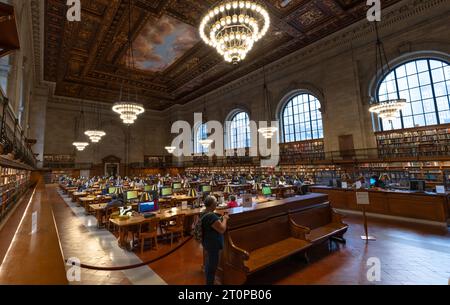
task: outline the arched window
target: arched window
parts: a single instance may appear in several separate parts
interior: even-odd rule
[[[392,123],[387,119],[380,120],[380,131],[408,128],[450,123],[450,68],[448,63],[439,60],[431,59],[418,59],[401,65],[396,68],[383,79],[378,88],[378,97],[380,101],[395,99],[406,99],[407,105]]]
[[[320,111],[321,106],[319,100],[311,94],[304,93],[295,96],[290,99],[282,109],[281,116],[281,128],[283,133],[283,137],[282,141],[286,143],[306,140],[319,139],[323,138],[323,130],[322,115]]]
[[[251,135],[249,115],[245,112],[242,111],[237,113],[232,116],[231,121],[228,140],[228,148],[233,149],[237,149],[250,147],[251,143]]]
[[[198,154],[207,153],[208,153],[209,149],[200,144],[200,141],[208,138],[207,128],[207,124],[203,123],[196,128],[194,136],[194,153]]]

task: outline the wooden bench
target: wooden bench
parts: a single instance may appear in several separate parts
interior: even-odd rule
[[[245,283],[247,276],[282,260],[286,258],[309,248],[312,244],[306,240],[305,234],[306,230],[292,221],[288,215],[284,215],[268,219],[262,222],[227,231],[225,238],[226,247],[231,250],[224,252],[223,265],[225,271],[223,279],[225,285],[237,285]]]
[[[302,227],[306,232],[306,240],[314,244],[318,244],[330,240],[336,240],[344,243],[346,242],[343,236],[348,229],[348,225],[342,222],[342,216],[334,211],[329,203],[325,203],[308,209],[295,212],[290,212],[290,217],[296,224],[298,226]]]

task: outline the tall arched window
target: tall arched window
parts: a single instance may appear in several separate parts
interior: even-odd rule
[[[292,142],[324,138],[323,137],[323,130],[322,115],[320,111],[321,106],[319,100],[311,94],[304,93],[295,96],[290,99],[282,109],[281,116],[281,128],[283,132],[283,143]]]
[[[200,141],[208,138],[207,128],[207,124],[203,123],[196,128],[194,136],[194,153],[198,154],[207,153],[208,153],[209,149],[200,144]]]
[[[241,111],[233,115],[230,121],[231,122],[230,127],[228,140],[229,142],[228,148],[233,149],[237,149],[250,147],[251,143],[251,135],[249,115],[245,112]]]
[[[378,97],[380,101],[395,99],[406,99],[407,105],[401,112],[396,119],[392,120],[392,125],[389,120],[380,120],[380,130],[382,131],[450,123],[450,68],[448,63],[439,60],[431,59],[418,59],[401,65],[396,68],[381,81],[378,90]]]

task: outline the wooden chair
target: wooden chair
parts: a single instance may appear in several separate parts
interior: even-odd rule
[[[180,234],[181,238],[184,238],[184,230],[185,214],[182,214],[171,217],[168,221],[168,225],[165,228],[165,232],[166,234],[170,234],[171,238],[171,248],[173,244],[173,239],[175,234]]]
[[[144,246],[146,238],[147,239],[149,239],[154,242],[155,249],[158,250],[158,240],[157,242],[158,233],[159,219],[157,218],[153,218],[139,225],[138,236],[138,241],[140,245],[141,253],[142,254],[144,250]]]

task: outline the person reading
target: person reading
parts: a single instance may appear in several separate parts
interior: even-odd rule
[[[230,195],[230,200],[227,205],[229,209],[230,207],[230,209],[233,208],[237,208],[239,206],[236,200],[236,198],[233,194],[231,197]]]

